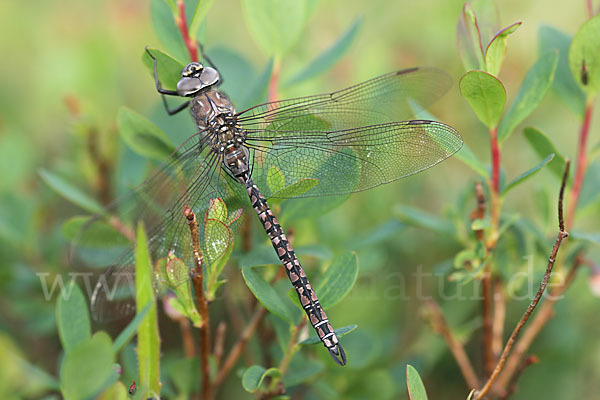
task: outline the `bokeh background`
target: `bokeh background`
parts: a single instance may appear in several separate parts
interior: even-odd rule
[[[55,293],[50,302],[44,299],[39,273],[67,275],[72,270],[66,258],[68,242],[61,233],[61,224],[70,217],[85,212],[55,193],[40,177],[40,169],[51,170],[92,194],[96,183],[86,181],[96,168],[89,156],[89,130],[95,131],[97,149],[109,160],[114,196],[143,178],[149,166],[118,139],[116,112],[123,104],[149,118],[162,127],[176,144],[194,129],[187,114],[166,118],[149,72],[140,60],[145,45],[161,47],[152,25],[148,0],[0,2],[0,318],[0,392],[4,396],[39,398],[46,394],[42,371],[56,378],[62,353],[55,322]],[[299,398],[389,399],[406,398],[405,364],[413,363],[422,375],[430,399],[465,399],[468,391],[457,367],[442,339],[432,332],[422,317],[422,292],[438,299],[458,337],[464,340],[477,370],[481,371],[481,331],[480,302],[475,299],[440,299],[440,285],[448,297],[457,291],[457,284],[446,281],[451,259],[461,248],[450,238],[407,224],[398,218],[397,205],[409,205],[442,218],[449,213],[466,225],[474,204],[473,184],[479,177],[459,161],[452,158],[441,165],[398,182],[355,195],[334,210],[312,218],[291,220],[297,245],[321,244],[333,254],[348,249],[358,251],[360,270],[358,281],[348,298],[327,313],[339,326],[358,324],[359,328],[343,340],[350,362],[344,369],[327,364],[325,370],[294,393]],[[464,2],[455,0],[389,1],[319,1],[298,44],[283,61],[281,73],[283,82],[327,48],[361,15],[363,20],[347,54],[328,72],[301,84],[280,87],[280,98],[333,91],[395,69],[421,65],[443,68],[454,78],[455,86],[430,111],[440,119],[456,128],[479,158],[489,163],[488,134],[460,95],[457,83],[464,71],[456,50],[456,24]],[[531,349],[541,362],[525,370],[514,399],[595,398],[600,391],[600,300],[588,289],[588,270],[582,270],[563,301],[558,303],[555,315]],[[572,36],[587,18],[584,1],[497,1],[503,27],[520,20],[524,24],[509,40],[508,53],[500,76],[512,100],[526,72],[538,58],[538,29],[546,23]],[[211,7],[205,23],[205,47],[226,77],[225,90],[234,93],[250,87],[269,60],[256,44],[245,24],[240,0],[220,0]],[[574,158],[580,119],[551,91],[540,106],[517,130],[503,148],[502,164],[508,177],[515,177],[540,161],[522,137],[522,126],[534,125],[546,133],[564,155]],[[556,232],[555,206],[559,183],[548,171],[543,171],[507,197],[503,212],[533,216],[550,244]],[[579,229],[597,230],[600,215],[597,202],[575,223]],[[243,298],[244,284],[234,263],[225,272],[233,288],[223,294]],[[510,331],[528,304],[527,298],[509,302],[506,330]],[[167,322],[161,328],[166,354],[179,349],[176,329]],[[233,375],[219,398],[254,398],[242,390],[239,379]],[[533,257],[535,289],[547,260],[537,252]],[[599,118],[593,118],[589,147],[597,146]],[[212,309],[214,320],[227,318],[226,306],[216,304]],[[419,282],[413,273],[419,269],[435,274]],[[462,287],[463,293],[476,292],[473,281]],[[546,196],[547,211],[532,199]],[[587,256],[598,261],[600,252],[592,247]],[[319,262],[308,260],[309,270],[317,270]],[[525,258],[514,270],[526,267]],[[527,284],[518,293],[526,294]]]

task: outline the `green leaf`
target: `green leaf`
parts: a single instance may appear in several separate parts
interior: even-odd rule
[[[600,89],[600,51],[600,15],[596,15],[581,26],[572,41],[569,52],[569,64],[572,75],[575,80],[588,95],[597,93]]]
[[[242,274],[247,285],[255,296],[267,310],[288,322],[294,324],[299,314],[288,299],[286,299],[278,295],[274,288],[267,283],[260,274],[256,272],[254,268],[250,267],[242,267]]]
[[[483,71],[475,70],[466,73],[460,80],[459,85],[461,93],[465,98],[481,122],[490,129],[496,127],[503,109],[506,99],[506,93],[503,85],[496,77]]]
[[[267,184],[272,193],[276,193],[283,189],[285,184],[284,176],[280,169],[273,165],[268,168],[266,179]]]
[[[314,290],[318,295],[321,306],[325,309],[332,307],[337,304],[350,292],[356,281],[358,274],[358,264],[357,257],[355,252],[346,252],[336,257],[315,286],[314,284]]]
[[[547,136],[538,129],[531,127],[526,127],[524,130],[524,135],[529,144],[540,157],[543,157],[549,154],[554,154],[555,156],[548,166],[548,167],[553,174],[560,179],[562,179],[565,165],[565,158],[560,154]]]
[[[554,158],[554,154],[550,154],[543,160],[538,164],[532,168],[522,174],[507,185],[504,189],[501,195],[504,196],[511,190],[515,187],[522,183],[527,179],[534,175],[538,172]]]
[[[77,239],[77,244],[100,248],[104,247],[119,246],[127,246],[131,242],[115,228],[107,224],[104,220],[98,219],[91,221],[93,217],[85,216],[75,216],[64,222],[61,229],[63,236],[69,240]],[[83,227],[86,230],[82,231]]]
[[[343,56],[349,50],[350,46],[354,39],[362,22],[362,16],[354,20],[352,24],[344,34],[329,48],[322,53],[302,70],[284,84],[287,85],[293,85],[321,75],[335,65]]]
[[[273,368],[265,369],[264,367],[257,365],[253,365],[245,370],[242,379],[242,385],[245,390],[250,393],[255,393],[259,389],[263,382],[265,378],[269,376],[274,377],[281,377],[281,372],[278,368]]]
[[[411,365],[407,365],[406,376],[407,386],[409,394],[410,400],[427,400],[427,396],[425,388],[419,374],[415,368]]]
[[[268,88],[271,78],[273,70],[273,58],[271,58],[265,67],[263,71],[246,90],[238,103],[241,111],[258,104],[266,102]]]
[[[219,281],[218,278],[223,270],[229,259],[232,253],[233,249],[233,243],[230,243],[227,249],[222,255],[212,262],[208,269],[208,274],[206,294],[208,301],[211,301],[215,299],[217,289],[221,286],[224,281]]]
[[[62,292],[57,301],[56,312],[56,319],[59,336],[65,353],[68,353],[76,347],[91,338],[91,326],[89,314],[87,307],[87,302],[79,287],[72,280],[68,288]]]
[[[98,214],[103,212],[103,206],[98,202],[87,194],[61,177],[45,169],[40,169],[39,174],[43,181],[61,196],[87,211],[88,211],[94,214]]]
[[[536,109],[551,86],[558,61],[558,52],[554,49],[540,56],[538,60],[528,72],[520,88],[518,93],[502,121],[498,130],[498,138],[501,143],[508,138],[516,126],[520,123]]]
[[[147,313],[149,312],[151,303],[148,303],[141,311],[137,313],[135,317],[127,326],[118,336],[115,341],[113,345],[113,352],[116,354],[120,352],[123,347],[127,345],[136,333],[138,327]]]
[[[148,48],[148,50],[157,61],[157,73],[161,87],[165,89],[176,90],[178,81],[181,77],[181,72],[185,66],[182,63],[160,50],[155,48]],[[154,61],[145,50],[142,55],[142,60],[148,69],[152,78],[154,82]]]
[[[455,228],[450,222],[415,208],[403,205],[396,205],[394,208],[394,214],[401,220],[408,224],[428,229],[443,235],[449,235],[453,237],[456,235]]]
[[[474,171],[486,179],[488,176],[488,171],[485,167],[477,157],[468,146],[464,143],[461,149],[456,153],[455,153],[454,157],[461,161],[469,167]]]
[[[468,2],[465,2],[462,12],[459,18],[457,29],[457,43],[459,55],[466,70],[480,69],[484,68],[484,61],[482,44],[476,16]]]
[[[172,1],[158,0],[150,0],[151,17],[151,21],[157,36],[164,46],[166,48],[180,60],[188,60],[189,56],[180,31],[175,22],[175,15],[179,12]]]
[[[334,331],[337,337],[340,338],[346,335],[355,330],[355,329],[359,326],[355,324],[343,327],[334,330]],[[316,335],[313,335],[308,338],[303,340],[304,341],[299,342],[299,344],[304,345],[311,345],[316,344],[321,342],[320,338]]]
[[[318,185],[318,179],[310,178],[305,178],[307,179],[302,179],[292,184],[287,186],[276,192],[273,192],[273,195],[269,197],[269,204],[277,204],[285,199],[294,198],[303,194],[307,192],[313,188]]]
[[[597,232],[595,233],[576,231],[570,231],[570,238],[574,240],[583,240],[596,245],[600,245],[600,233]]]
[[[97,397],[97,400],[125,400],[129,399],[128,389],[121,381],[117,381],[104,391]]]
[[[103,386],[113,373],[114,354],[112,351],[112,345],[110,337],[103,331],[97,333],[87,341],[81,343],[66,354],[60,370],[61,391],[65,399],[83,399],[94,397]]]
[[[196,8],[191,21],[189,25],[189,38],[196,38],[197,36],[198,30],[208,11],[213,4],[214,0],[198,0]]]
[[[522,22],[517,22],[501,30],[497,33],[488,45],[485,54],[485,63],[487,72],[495,76],[499,74],[506,52],[507,42],[507,36],[515,32]]]
[[[118,120],[120,135],[130,148],[142,156],[154,159],[161,162],[174,152],[175,148],[165,133],[156,125],[141,115],[125,107],[120,107],[118,114]]]
[[[274,56],[278,59],[287,54],[300,38],[305,26],[307,7],[305,1],[289,0],[242,0],[243,15],[251,33],[258,44],[268,56]]]
[[[201,381],[197,378],[200,376],[200,368],[198,356],[193,358],[181,358],[173,363],[169,368],[168,375],[176,388],[179,396],[178,398],[189,398],[191,393],[193,393],[199,390]]]
[[[284,380],[285,387],[290,387],[298,385],[304,382],[310,384],[314,379],[318,375],[326,368],[322,361],[305,357],[302,357],[300,353],[297,353],[293,358],[287,371]]]
[[[146,316],[142,320],[138,327],[137,334],[138,338],[137,347],[139,378],[138,386],[142,393],[139,397],[144,398],[153,393],[160,394],[160,339],[158,331],[157,311],[152,282],[152,264],[148,250],[146,234],[143,225],[140,223],[137,228],[137,234],[135,251],[136,293],[136,308],[141,311],[149,304],[149,310]]]
[[[597,203],[600,198],[600,160],[596,160],[587,166],[578,204],[578,212],[583,211],[587,207],[598,207]],[[594,208],[590,211],[594,212]],[[596,211],[599,208],[595,208]]]
[[[579,115],[583,116],[585,109],[585,95],[578,85],[570,71],[568,55],[572,37],[550,26],[542,26],[539,31],[539,54],[543,54],[551,50],[557,49],[559,52],[559,58],[553,84],[553,88],[556,92],[561,100],[565,101],[572,110]]]

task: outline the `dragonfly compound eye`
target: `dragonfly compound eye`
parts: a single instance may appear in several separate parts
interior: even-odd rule
[[[181,73],[182,77],[198,77],[200,73],[201,73],[203,69],[203,65],[198,62],[192,62],[187,65],[184,68]]]

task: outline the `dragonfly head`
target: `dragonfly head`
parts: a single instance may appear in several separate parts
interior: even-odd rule
[[[192,62],[184,67],[181,73],[181,78],[177,84],[177,91],[180,96],[188,97],[196,95],[203,89],[211,86],[219,82],[220,78],[218,71],[216,69],[209,67],[204,67],[200,62]]]

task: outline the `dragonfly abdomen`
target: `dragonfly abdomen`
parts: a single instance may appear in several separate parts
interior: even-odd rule
[[[257,187],[251,179],[247,179],[244,183],[252,205],[269,237],[278,257],[285,269],[286,273],[297,293],[301,304],[311,324],[317,333],[320,339],[338,364],[345,365],[346,361],[345,353],[308,279],[291,245],[267,203]]]

